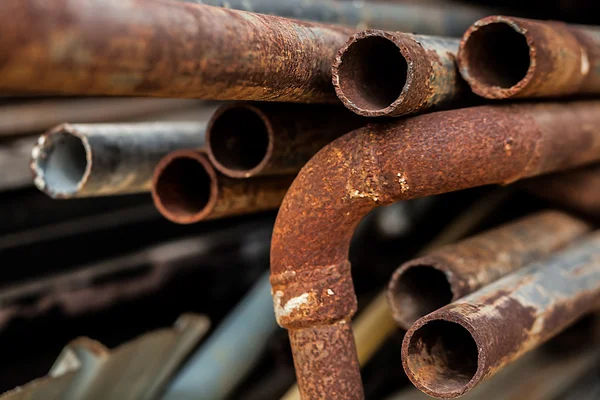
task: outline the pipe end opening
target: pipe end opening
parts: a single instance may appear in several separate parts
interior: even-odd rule
[[[357,40],[348,46],[341,56],[341,61],[338,67],[339,89],[345,98],[361,111],[371,112],[380,111],[392,105],[400,96],[407,80],[408,65],[399,48],[390,39],[379,36],[368,36]]]
[[[468,77],[487,87],[495,87],[503,89],[514,87],[526,77],[531,64],[531,58],[526,36],[506,22],[494,22],[480,27],[472,32],[463,45],[463,58],[468,70]]]
[[[416,265],[406,269],[397,278],[393,288],[392,299],[394,306],[396,317],[404,324],[405,328],[409,327],[420,318],[452,302],[453,294],[451,286],[446,275],[440,270],[428,265]]]
[[[417,384],[440,397],[455,397],[467,391],[469,384],[476,374],[478,367],[478,352],[477,345],[469,331],[458,323],[442,320],[434,320],[427,323],[415,331],[410,338],[406,356],[405,354],[406,365],[410,370]]]
[[[210,130],[209,144],[212,155],[216,164],[227,173],[232,172],[236,177],[240,173],[247,173],[259,167],[266,159],[269,153],[271,137],[269,127],[258,112],[248,108],[240,107],[234,107],[225,110],[214,120]]]

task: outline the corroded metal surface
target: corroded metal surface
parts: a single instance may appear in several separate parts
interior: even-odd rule
[[[407,333],[403,341],[402,358],[404,367],[410,380],[422,391],[436,398],[454,398],[468,392],[478,384],[527,352],[559,333],[580,317],[593,310],[600,304],[600,233],[597,232],[544,261],[539,262],[505,277],[453,303],[418,320]]]
[[[209,158],[215,167],[225,175],[237,178],[246,178],[259,175],[285,175],[296,174],[305,163],[324,146],[342,135],[365,124],[365,120],[338,106],[319,106],[299,104],[294,105],[267,103],[235,103],[222,106],[215,113],[208,124],[206,138]]]
[[[79,197],[114,195],[150,191],[154,166],[169,152],[182,148],[197,148],[204,144],[205,123],[170,123],[101,124],[62,124],[39,137],[37,144],[32,151],[31,169],[35,177],[34,184],[51,197],[59,199]]]
[[[308,102],[338,102],[331,84],[331,64],[337,50],[353,32],[352,28],[339,27],[215,7],[162,0],[133,1],[109,0],[5,0],[0,3],[0,14],[3,18],[0,28],[0,91],[18,92],[177,97]]]
[[[437,35],[445,35],[458,37],[464,33],[468,26],[477,20],[491,14],[490,9],[469,5],[462,5],[451,2],[428,4],[423,4],[416,2],[403,4],[388,2],[356,2],[332,0],[184,0],[193,3],[205,4],[305,20],[310,20],[340,24],[354,27],[358,29],[365,29],[369,28]]]
[[[338,52],[332,68],[333,82],[337,95],[347,108],[360,115],[370,117],[407,115],[437,107],[447,106],[469,91],[467,85],[459,75],[455,60],[459,45],[459,39],[388,32],[377,30],[368,30],[353,35]]]
[[[523,182],[523,186],[529,191],[543,198],[594,217],[600,217],[600,165],[593,165],[572,171],[540,177],[529,180]]]
[[[347,257],[351,238],[360,220],[374,208],[400,200],[420,197],[489,184],[507,184],[522,178],[586,163],[600,158],[600,102],[582,102],[485,106],[432,113],[379,125],[371,125],[343,136],[324,148],[307,163],[293,183],[283,202],[275,225],[271,250],[271,278],[278,321],[293,336],[295,330],[327,325],[350,318],[356,310],[356,301]],[[314,370],[307,377],[302,366],[308,359],[296,358],[297,376],[304,392],[340,394],[337,398],[359,399],[363,397],[361,390],[339,393],[339,387],[361,388],[357,363],[347,363],[333,376],[329,370]],[[349,349],[345,356],[349,359],[356,357],[352,335],[342,347]],[[329,346],[322,340],[314,339],[313,346]],[[325,356],[315,353],[311,355],[316,360]],[[328,359],[334,360],[338,355],[329,353]]]
[[[596,94],[600,93],[600,27],[595,27],[572,25],[554,21],[541,21],[502,16],[491,16],[478,21],[466,31],[461,42],[458,57],[460,72],[476,94],[491,99],[547,97],[565,96],[579,93]]]
[[[397,269],[390,281],[388,289],[388,300],[394,318],[401,328],[408,330],[416,320],[506,275],[546,256],[590,231],[591,226],[566,214],[554,211],[546,211],[522,219],[486,232],[452,245],[447,246],[423,256],[407,262]]]
[[[156,166],[152,181],[152,195],[154,203],[160,213],[166,218],[175,223],[186,224],[194,223],[203,220],[270,210],[278,208],[294,177],[285,175],[244,179],[233,179],[222,175],[215,170],[204,151],[188,150],[178,150],[167,155]]]

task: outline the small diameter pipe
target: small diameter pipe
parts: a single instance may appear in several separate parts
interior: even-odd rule
[[[294,177],[290,176],[283,176],[247,179],[234,179],[223,176],[215,170],[204,152],[195,150],[179,150],[166,155],[157,165],[154,172],[152,187],[152,195],[155,206],[163,216],[173,222],[181,224],[189,224],[203,220],[276,209],[280,204]]]
[[[403,341],[402,358],[404,368],[410,380],[423,392],[437,398],[454,398],[463,395],[527,352],[559,333],[583,315],[594,310],[600,303],[600,233],[596,232],[588,237],[551,257],[505,277],[457,301],[418,320],[407,333]]]
[[[546,211],[519,220],[475,236],[459,243],[447,246],[424,256],[409,261],[396,270],[390,281],[388,289],[388,300],[394,318],[401,328],[408,330],[416,320],[506,275],[548,255],[590,231],[591,227],[582,221],[560,212]]]
[[[225,319],[182,368],[167,389],[162,398],[164,400],[220,400],[225,399],[254,366],[263,352],[268,342],[268,338],[278,329],[272,310],[272,303],[268,274],[264,274],[246,296]]]
[[[204,144],[205,123],[170,123],[101,124],[62,124],[39,137],[37,144],[32,151],[31,168],[35,177],[34,182],[37,187],[51,197],[57,199],[125,194],[150,191],[154,167],[162,157],[172,151],[182,148],[197,148]]]
[[[336,52],[354,31],[350,28],[282,18],[216,7],[161,0],[130,1],[116,0],[2,0],[0,4],[0,48],[4,51],[0,63],[0,90],[5,93],[147,96],[228,100],[256,100],[289,102],[338,103],[331,82],[331,66]]]
[[[455,58],[459,44],[459,39],[426,36],[371,30],[354,34],[338,52],[332,67],[333,83],[338,97],[346,107],[355,113],[367,117],[390,116],[395,117],[420,112],[436,107],[447,106],[461,97],[469,89],[458,73]]]
[[[490,16],[478,21],[466,31],[461,42],[457,60],[462,77],[466,80],[477,95],[491,99],[554,97],[578,94],[600,94],[600,27],[572,25],[554,21],[541,21],[503,16]]]
[[[595,217],[600,217],[600,165],[596,164],[594,165],[558,174],[552,174],[524,181],[522,186],[530,192],[549,201],[565,206],[572,210],[581,212],[587,215]]]
[[[215,167],[226,176],[237,178],[245,178],[261,175],[285,175],[296,174],[305,163],[324,146],[340,136],[365,124],[365,120],[340,107],[332,106],[297,105],[265,103],[233,103],[224,105],[216,111],[208,124],[206,138],[209,158]]]

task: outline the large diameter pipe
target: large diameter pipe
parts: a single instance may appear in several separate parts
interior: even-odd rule
[[[491,14],[488,8],[469,5],[462,5],[451,2],[436,2],[432,4],[422,4],[417,2],[397,3],[376,1],[362,2],[356,2],[332,0],[184,0],[188,2],[231,8],[264,14],[268,14],[304,20],[318,21],[351,26],[357,29],[365,29],[372,28],[393,31],[414,32],[435,35],[461,36],[470,25],[477,20]]]
[[[477,95],[492,99],[556,97],[577,94],[600,94],[600,27],[592,27],[572,25],[554,21],[541,21],[503,16],[491,16],[478,21],[466,31],[461,42],[457,60],[461,74]]]
[[[35,177],[34,184],[52,198],[61,199],[80,197],[116,195],[150,191],[154,166],[169,152],[182,148],[195,148],[204,145],[205,123],[173,122],[169,123],[99,124],[62,124],[39,137],[37,144],[32,151],[31,168]]]
[[[340,107],[333,106],[295,105],[267,103],[231,103],[223,106],[215,112],[208,124],[206,138],[209,157],[214,166],[227,177],[244,178],[261,175],[285,175],[296,174],[305,163],[324,146],[342,135],[365,124],[365,120]]]
[[[420,390],[435,398],[454,398],[463,395],[516,359],[562,331],[577,319],[600,305],[600,233],[596,232],[587,238],[551,257],[505,277],[453,303],[418,320],[407,333],[403,341],[402,356],[403,365],[409,378]]]
[[[337,50],[354,31],[349,28],[332,26],[201,5],[162,0],[132,1],[110,0],[5,0],[0,3],[0,15],[5,18],[0,25],[0,47],[4,50],[0,62],[0,91],[12,92],[176,97],[304,102],[338,102],[331,84],[331,66]]]
[[[600,166],[596,164],[579,169],[558,174],[553,174],[524,181],[523,186],[530,192],[549,201],[553,202],[594,217],[600,217]]]
[[[456,101],[469,89],[459,74],[455,61],[459,45],[459,39],[397,33],[377,30],[368,30],[354,34],[338,52],[332,67],[333,83],[338,97],[347,108],[360,115],[368,117],[391,116],[395,117],[420,112],[437,107],[447,106]]]
[[[289,330],[300,391],[304,399],[323,398],[363,399],[363,393],[350,320],[357,307],[348,258],[350,240],[360,220],[374,208],[401,200],[426,196],[488,184],[505,184],[524,178],[591,162],[600,158],[600,102],[582,102],[484,106],[438,112],[359,129],[336,140],[316,154],[303,168],[288,191],[280,209],[274,229],[271,251],[271,278],[276,316],[279,324]]]
[[[504,276],[546,256],[590,231],[591,227],[582,221],[560,212],[546,211],[519,220],[475,236],[455,244],[446,246],[427,255],[406,262],[393,274],[388,287],[388,301],[394,318],[401,328],[408,330],[416,320]]]
[[[173,222],[181,224],[188,224],[198,222],[203,220],[259,212],[278,208],[294,177],[290,176],[278,176],[248,179],[234,179],[226,177],[217,172],[210,162],[204,151],[182,149],[168,154],[156,165],[152,182],[152,195],[155,206],[163,216]]]

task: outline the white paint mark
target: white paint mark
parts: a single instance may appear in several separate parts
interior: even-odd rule
[[[327,289],[327,294],[331,296],[335,294],[331,289]]]

